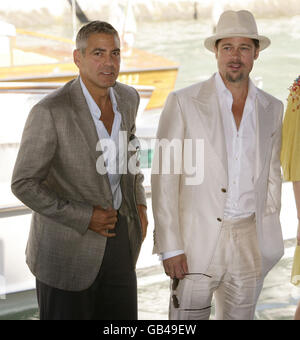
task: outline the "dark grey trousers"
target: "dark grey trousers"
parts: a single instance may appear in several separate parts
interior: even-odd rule
[[[137,283],[135,270],[133,266],[129,243],[127,221],[124,216],[118,214],[118,221],[115,228],[116,236],[112,238],[108,238],[103,261],[99,272],[93,284],[86,290],[77,292],[61,290],[47,285],[36,279],[37,295],[41,320],[137,320]]]

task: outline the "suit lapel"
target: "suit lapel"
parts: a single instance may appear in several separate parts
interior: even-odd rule
[[[272,135],[274,122],[273,121],[273,116],[270,110],[271,106],[270,103],[261,92],[258,92],[256,103],[256,114],[257,122],[256,127],[257,135],[256,133],[257,138],[256,143],[256,161],[255,176],[255,180],[258,179],[263,169]]]
[[[193,98],[196,111],[204,127],[204,132],[223,168],[226,174],[228,170],[226,144],[223,123],[215,86],[214,76],[203,84],[200,93]],[[259,178],[264,166],[273,131],[273,116],[270,111],[271,107],[270,103],[268,100],[260,90],[259,90],[256,101],[256,115],[257,119],[256,138],[256,151],[255,174],[255,182]]]
[[[99,140],[95,124],[91,115],[83,93],[81,87],[79,77],[72,83],[70,93],[70,98],[72,105],[74,121],[82,138],[86,142],[87,149],[95,163],[95,171],[96,169],[96,165],[97,159],[101,156],[103,152],[100,144],[97,146]],[[101,191],[105,192],[110,194],[110,198],[108,199],[109,205],[112,201],[112,196],[111,189],[107,173],[98,177],[100,180],[100,185]],[[98,150],[96,150],[96,145],[97,147]]]
[[[128,124],[128,108],[126,104],[128,101],[128,99],[126,100],[123,95],[119,88],[119,86],[117,82],[116,84],[113,88],[115,96],[117,103],[117,108],[120,113],[122,117],[122,120],[120,130],[123,131],[130,131]]]
[[[197,96],[193,97],[193,101],[197,112],[201,120],[204,127],[204,132],[216,155],[226,175],[228,170],[227,157],[226,145],[222,118],[216,91],[214,76],[204,83],[202,88],[200,92]]]
[[[86,143],[89,151],[93,159],[97,159],[100,153],[96,151],[96,146],[98,141],[98,137],[96,129],[95,124],[90,113],[89,109],[82,91],[79,79],[78,77],[71,86],[71,90],[70,94],[74,118],[74,121],[77,127],[79,132],[83,139]]]
[[[120,127],[120,131],[122,140],[123,149],[119,147],[119,152],[123,151],[124,162],[123,163],[122,174],[127,173],[128,150],[128,146],[130,135],[129,112],[130,108],[128,106],[128,98],[127,98],[123,95],[123,91],[120,90],[120,87],[117,82],[116,84],[113,88],[115,97],[117,104],[117,109],[119,113],[120,113],[122,118]]]

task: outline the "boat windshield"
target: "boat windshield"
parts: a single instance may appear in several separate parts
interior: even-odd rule
[[[0,100],[2,109],[0,116],[0,199],[0,209],[18,206],[22,204],[12,193],[10,187],[12,173],[19,147],[25,122],[32,107],[48,93],[52,90],[47,89],[39,90],[30,89],[5,88],[7,89],[0,88]]]

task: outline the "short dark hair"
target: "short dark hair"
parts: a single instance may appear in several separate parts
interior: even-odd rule
[[[260,44],[258,39],[252,39],[252,40],[254,43],[256,49],[259,49],[260,48]],[[217,49],[218,47],[219,42],[223,39],[218,39],[217,41],[216,39],[215,46]]]
[[[106,22],[95,20],[97,21],[92,21],[85,25],[81,27],[76,37],[76,49],[78,49],[84,54],[89,36],[95,33],[102,33],[114,35],[118,37],[119,39],[119,36],[117,30],[110,24]]]

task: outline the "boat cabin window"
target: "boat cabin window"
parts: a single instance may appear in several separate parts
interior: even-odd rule
[[[30,93],[29,91],[13,90],[6,90],[0,89],[0,100],[2,108],[0,116],[0,197],[0,209],[21,204],[20,202],[12,193],[10,188],[11,182],[11,178],[21,139],[24,126],[29,113],[34,104],[35,104],[48,93]]]

